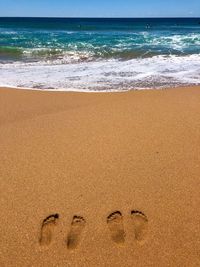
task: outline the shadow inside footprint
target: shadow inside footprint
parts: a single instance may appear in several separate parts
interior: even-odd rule
[[[49,216],[45,219],[44,219],[42,224],[41,231],[40,239],[39,241],[40,245],[45,246],[43,245],[47,246],[51,243],[52,239],[53,231],[54,226],[55,226],[57,221],[59,217],[59,214],[54,214]]]
[[[107,221],[108,227],[111,233],[112,240],[116,243],[119,244],[123,244],[125,241],[125,234],[123,222],[123,217],[121,213],[122,212],[117,211],[115,212],[114,212],[107,217]]]
[[[79,216],[74,216],[71,224],[71,228],[67,238],[67,245],[68,249],[72,250],[76,248],[77,248],[78,245],[80,241],[82,232],[85,226],[86,221],[85,220],[83,217]]]
[[[136,241],[140,242],[144,242],[146,239],[146,237],[148,229],[148,220],[146,215],[140,211],[133,210],[131,213],[132,220],[134,228],[134,233]]]

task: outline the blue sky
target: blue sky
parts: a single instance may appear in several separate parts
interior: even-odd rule
[[[0,16],[23,16],[68,17],[164,17],[172,17],[176,16],[189,17],[200,17],[200,0],[0,0]]]

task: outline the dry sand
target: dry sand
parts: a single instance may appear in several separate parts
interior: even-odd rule
[[[1,216],[0,229],[0,267],[53,266],[113,266],[126,267],[167,266],[200,267],[200,87],[163,90],[137,91],[122,93],[91,94],[0,89],[0,212]]]

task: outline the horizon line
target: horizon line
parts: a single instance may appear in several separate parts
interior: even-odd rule
[[[68,16],[64,17],[48,16],[0,16],[0,18],[53,18],[70,19],[74,18],[77,19],[109,19],[141,19],[149,19],[153,18],[155,19],[162,18],[166,19],[173,18],[199,18],[200,20],[200,16],[177,16],[179,17],[173,16],[160,16],[144,17],[85,17],[87,16],[76,17],[75,16],[69,17],[71,16],[67,17]]]

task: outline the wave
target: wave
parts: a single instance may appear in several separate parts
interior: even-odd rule
[[[0,62],[6,63],[7,60],[31,62],[36,61],[51,61],[51,63],[62,64],[73,63],[84,61],[90,61],[100,59],[118,59],[125,60],[138,58],[151,57],[162,54],[163,55],[187,55],[200,53],[200,33],[177,34],[169,32],[151,32],[145,31],[141,32],[121,33],[117,32],[107,33],[95,33],[90,32],[91,36],[85,33],[79,33],[75,32],[67,33],[62,32],[56,33],[55,32],[43,33],[37,31],[33,33],[29,32],[9,35],[2,33],[0,40]]]
[[[116,47],[112,48],[106,47],[103,48],[99,47],[94,47],[92,45],[83,49],[75,48],[72,51],[71,47],[69,50],[57,48],[40,48],[30,49],[7,47],[0,47],[0,63],[6,64],[11,62],[14,64],[18,62],[21,63],[31,63],[35,62],[39,64],[42,62],[45,65],[71,64],[75,63],[88,62],[102,60],[111,60],[113,59],[123,61],[134,59],[151,58],[155,56],[159,56],[161,53],[161,51],[151,47],[143,46],[135,48],[121,47]],[[194,51],[189,51],[185,52],[180,50],[167,49],[166,51],[162,51],[162,55],[169,56],[173,55],[178,56],[185,56],[194,54]]]
[[[9,86],[38,89],[74,91],[115,91],[150,88],[162,88],[176,86],[194,84],[192,85],[200,84],[200,54],[192,54],[194,55],[180,56],[173,55],[169,56],[163,55],[155,56],[147,58],[136,58],[134,59],[121,61],[117,59],[99,60],[88,62],[84,62],[69,64],[44,64],[44,62],[24,63],[0,64],[0,86]]]
[[[19,56],[23,54],[23,50],[17,47],[1,46],[0,47],[0,56]]]
[[[68,50],[57,48],[40,48],[30,49],[7,47],[0,47],[0,62],[6,64],[8,59],[13,60],[13,63],[16,63],[17,61],[26,62],[39,62],[43,61],[44,64],[63,64],[76,63],[101,59],[117,59],[126,60],[141,57],[149,57],[159,54],[153,51],[148,51],[141,49],[133,49],[127,50],[129,49],[113,48],[107,48],[95,47],[91,46],[79,51],[78,48],[73,50]]]

